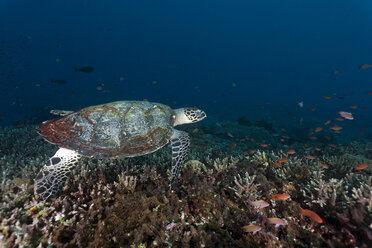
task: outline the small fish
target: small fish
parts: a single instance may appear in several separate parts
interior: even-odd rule
[[[281,168],[282,167],[280,162],[275,162],[271,165],[276,169],[277,168]]]
[[[287,225],[287,223],[281,219],[279,218],[274,217],[272,218],[267,218],[267,223],[272,224],[276,225],[275,226],[275,228],[276,228],[283,225],[283,226],[286,225]]]
[[[336,148],[337,146],[336,145],[332,143],[330,143],[326,144],[331,147]]]
[[[94,71],[94,67],[90,66],[82,66],[84,67],[76,68],[75,69],[74,68],[75,72],[81,71],[80,72],[90,73]]]
[[[244,226],[242,228],[244,232],[252,232],[254,234],[261,230],[262,228],[259,226],[252,224]]]
[[[286,183],[282,188],[283,191],[295,191],[296,189],[294,185],[290,183]]]
[[[327,120],[324,124],[325,125],[327,125],[332,122],[329,120]]]
[[[52,83],[61,84],[66,84],[67,81],[65,80],[51,80]]]
[[[318,127],[313,131],[316,132],[320,132],[322,129],[322,127]]]
[[[289,161],[289,159],[287,158],[282,158],[277,161],[277,162],[281,163],[285,163]]]
[[[251,206],[256,207],[260,209],[264,208],[269,206],[269,203],[263,200],[252,201],[248,200],[248,205]]]
[[[304,102],[302,101],[300,102],[298,102],[297,105],[301,108],[305,107],[304,106]]]
[[[286,152],[286,153],[290,155],[292,155],[296,153],[297,152],[293,149],[291,149]]]
[[[335,75],[339,75],[341,73],[338,71],[334,71],[333,74]]]
[[[366,163],[362,163],[364,164],[360,164],[360,165],[355,167],[355,168],[353,169],[357,171],[366,169],[368,166],[368,164]]]
[[[328,128],[335,131],[339,131],[343,128],[342,127],[337,125],[335,126],[330,127]]]
[[[323,98],[328,100],[331,99],[331,96],[323,96]]]
[[[308,159],[312,159],[311,160],[315,159],[315,157],[311,155],[306,155],[302,156]]]
[[[335,120],[340,121],[344,121],[344,119],[340,117],[336,117]]]
[[[353,109],[357,109],[357,105],[350,105],[349,108]]]
[[[277,195],[272,195],[272,198],[276,200],[286,200],[290,198],[290,195],[288,194],[275,194]]]
[[[364,69],[366,69],[372,67],[372,64],[364,64],[358,67],[359,70]]]
[[[326,163],[319,161],[318,164],[324,168],[327,169],[329,169],[329,167]]]
[[[267,144],[262,144],[259,146],[263,147],[267,147],[269,145]]]
[[[352,114],[353,113],[342,111],[337,112],[344,118],[349,120],[353,120],[354,118]]]
[[[261,212],[262,224],[264,225],[266,223],[267,219]]]
[[[301,207],[301,210],[300,215],[304,215],[312,219],[312,220],[317,222],[318,223],[323,223],[323,221],[321,217],[314,212],[313,211],[306,209],[302,209]]]
[[[229,132],[227,132],[227,135],[232,138],[234,138],[234,136]]]

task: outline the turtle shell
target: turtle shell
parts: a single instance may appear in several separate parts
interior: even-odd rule
[[[85,108],[59,118],[43,122],[43,124],[37,127],[39,133],[48,141],[61,147],[73,150],[84,156],[100,158],[105,157],[133,157],[151,153],[159,149],[168,143],[173,132],[173,126],[175,115],[172,109],[168,106],[162,104],[143,101],[119,101]]]

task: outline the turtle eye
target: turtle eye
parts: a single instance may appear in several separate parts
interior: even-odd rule
[[[196,118],[200,120],[206,117],[206,116],[205,112],[201,110],[197,110],[196,112],[195,110],[195,114]]]
[[[196,122],[201,120],[205,118],[206,116],[205,112],[196,108],[189,108],[185,109],[185,114],[191,122]]]

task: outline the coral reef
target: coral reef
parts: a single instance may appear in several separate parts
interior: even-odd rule
[[[51,202],[41,202],[33,191],[33,180],[46,159],[55,152],[56,147],[38,138],[33,126],[0,128],[0,224],[0,247],[221,247],[368,247],[372,239],[372,191],[371,158],[363,149],[371,149],[371,144],[350,143],[334,147],[318,144],[321,149],[306,140],[273,136],[269,124],[265,129],[243,119],[238,122],[217,123],[208,127],[200,125],[185,128],[192,136],[191,154],[180,176],[174,191],[169,191],[170,175],[170,149],[163,149],[142,157],[123,159],[98,159],[83,158],[68,179],[60,195]],[[312,211],[322,218],[321,223],[301,214],[302,208]],[[368,168],[356,171],[354,167],[362,163],[370,164]],[[288,194],[290,199],[279,199],[278,194]],[[301,133],[292,136],[301,137]]]

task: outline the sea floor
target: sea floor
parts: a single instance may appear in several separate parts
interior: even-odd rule
[[[368,247],[372,240],[372,142],[368,137],[363,140],[340,144],[332,135],[317,134],[317,139],[309,138],[308,130],[299,128],[279,133],[270,123],[260,122],[253,124],[241,120],[217,123],[211,126],[192,125],[179,128],[189,132],[192,137],[191,153],[173,192],[169,190],[171,157],[170,146],[166,147],[152,154],[137,158],[100,160],[83,158],[68,180],[59,197],[49,202],[42,202],[34,193],[34,180],[38,172],[48,158],[55,153],[57,147],[48,143],[38,136],[34,126],[10,127],[0,127],[0,247],[311,247]]]

